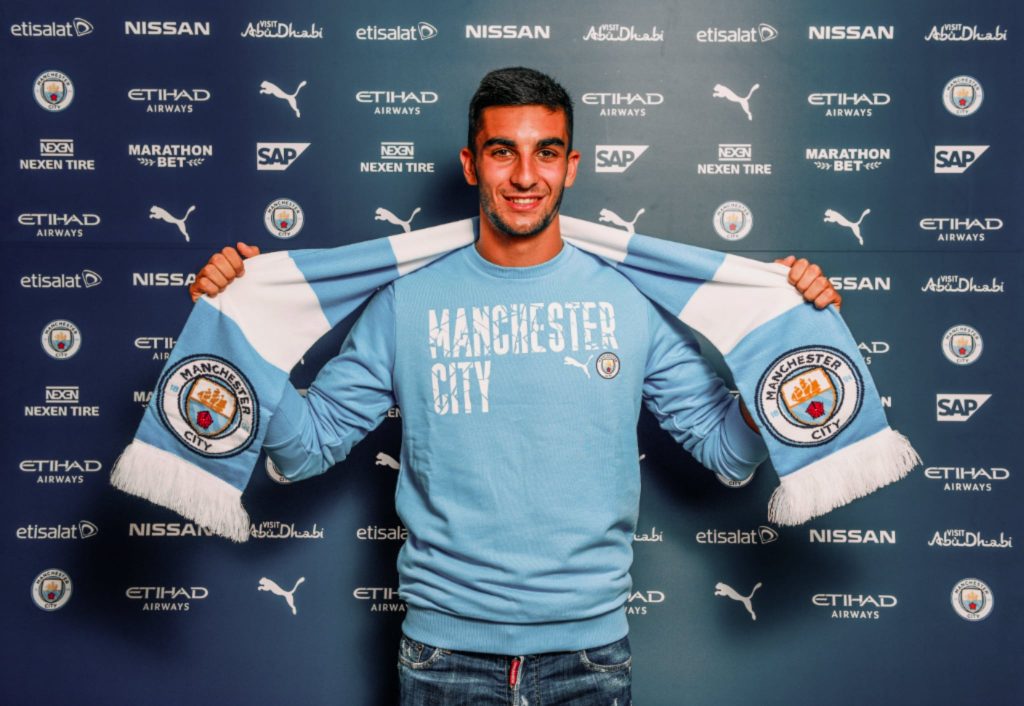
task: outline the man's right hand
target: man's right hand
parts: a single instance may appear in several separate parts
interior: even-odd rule
[[[236,249],[229,246],[212,255],[208,262],[198,273],[195,281],[189,288],[189,293],[193,302],[197,301],[200,296],[205,295],[212,297],[223,291],[235,278],[244,275],[244,265],[243,260],[260,254],[259,246],[251,246],[239,241]]]

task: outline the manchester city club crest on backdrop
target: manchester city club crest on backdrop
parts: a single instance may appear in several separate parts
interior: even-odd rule
[[[34,96],[38,105],[46,110],[53,112],[59,112],[69,107],[74,98],[74,87],[70,78],[64,73],[57,71],[47,71],[37,77],[34,84]]]
[[[64,606],[70,599],[72,592],[72,582],[68,574],[58,569],[50,569],[41,573],[34,579],[32,589],[32,598],[37,606],[46,611],[56,610]]]
[[[714,215],[713,225],[717,234],[727,240],[740,240],[748,235],[752,227],[752,215],[750,209],[740,202],[732,201],[719,206]]]
[[[158,386],[159,397],[157,410],[161,420],[181,442],[200,455],[211,457],[233,456],[245,450],[252,442],[258,422],[258,404],[251,385],[241,371],[223,359],[212,355],[195,355],[184,359],[165,373]]]
[[[969,621],[977,621],[982,620],[990,614],[994,605],[992,592],[988,585],[982,581],[972,578],[962,580],[955,585],[951,594],[952,605],[957,614]]]
[[[82,339],[80,331],[75,324],[67,320],[56,320],[49,323],[43,330],[41,338],[41,343],[44,350],[50,357],[61,360],[74,356],[80,348]]]
[[[943,95],[943,101],[946,108],[950,113],[959,117],[966,117],[976,112],[981,106],[984,94],[980,82],[969,76],[957,76],[949,81],[944,88]]]
[[[863,384],[860,374],[850,359],[838,349],[825,346],[811,346],[792,350],[779,357],[766,369],[757,386],[757,404],[760,417],[771,434],[782,443],[794,446],[815,446],[825,443],[845,428],[855,418],[861,407]]]
[[[302,228],[304,221],[302,209],[294,200],[283,198],[272,201],[266,208],[264,214],[264,224],[270,234],[281,239],[289,239],[295,237]]]
[[[983,348],[982,338],[977,330],[967,325],[957,325],[946,331],[942,340],[942,351],[947,360],[957,365],[968,365],[976,361],[981,355]]]

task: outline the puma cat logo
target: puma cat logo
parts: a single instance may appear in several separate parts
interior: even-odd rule
[[[740,595],[731,587],[724,583],[720,582],[715,585],[715,596],[725,596],[742,603],[750,614],[752,619],[756,621],[756,615],[751,604],[751,599],[755,592],[763,585],[760,581],[756,584],[749,595],[745,597]]]
[[[149,217],[151,219],[158,219],[176,225],[180,232],[185,238],[186,242],[191,242],[185,224],[185,222],[191,213],[195,210],[196,206],[192,204],[181,219],[177,219],[164,209],[155,205],[151,207]]]
[[[287,94],[280,88],[274,84],[268,81],[262,81],[260,87],[260,95],[271,95],[286,101],[295,113],[297,117],[301,117],[296,98],[298,93],[307,83],[305,80],[301,82],[292,94]]]
[[[421,209],[417,206],[406,221],[399,218],[392,212],[384,208],[377,208],[375,214],[374,220],[386,221],[394,225],[400,226],[406,234],[411,231],[411,223],[416,215]]]
[[[263,577],[259,580],[258,591],[268,591],[285,599],[293,614],[297,616],[297,612],[294,601],[294,594],[298,587],[305,581],[305,577],[300,577],[296,582],[291,591],[284,591],[279,585],[269,578]]]
[[[759,84],[754,84],[745,97],[741,98],[729,88],[721,84],[714,85],[713,97],[724,98],[728,100],[739,104],[747,116],[748,120],[752,120],[752,115],[749,106],[749,100],[753,93],[759,88]]]
[[[632,221],[626,221],[614,212],[608,209],[601,209],[599,216],[599,222],[607,222],[623,228],[631,235],[635,234],[635,224],[639,217],[645,212],[645,208],[641,208],[636,213]]]
[[[825,212],[824,222],[829,223],[835,223],[850,229],[860,244],[864,246],[864,242],[861,236],[860,227],[861,223],[866,215],[870,214],[870,209],[865,209],[858,220],[856,222],[852,222],[835,210],[827,209]]]
[[[570,356],[564,356],[563,360],[565,365],[567,365],[580,368],[585,374],[588,379],[590,379],[589,364],[594,355],[590,355],[585,363],[581,363],[572,357]]]

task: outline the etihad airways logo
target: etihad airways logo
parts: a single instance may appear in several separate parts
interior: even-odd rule
[[[542,39],[546,40],[551,38],[551,29],[549,25],[498,25],[465,25],[465,38],[470,39]]]
[[[886,106],[891,103],[891,95],[883,92],[862,93],[828,92],[818,92],[809,94],[807,98],[808,104],[814,107],[823,109],[823,114],[827,117],[835,118],[872,117],[876,108]]]
[[[920,229],[935,234],[937,242],[984,242],[988,233],[1001,230],[1005,223],[998,217],[982,217],[978,218],[968,217],[927,217],[920,220],[919,225]]]
[[[422,107],[438,103],[439,97],[436,92],[427,90],[361,90],[356,92],[355,99],[359,104],[372,105],[374,115],[385,116],[419,116],[422,112]]]
[[[130,101],[144,105],[147,113],[175,114],[192,113],[195,105],[207,102],[211,97],[211,92],[207,89],[201,88],[183,89],[171,88],[130,88],[127,94]]]
[[[103,470],[103,463],[97,459],[24,459],[20,461],[18,467],[20,471],[34,475],[36,484],[82,484],[87,474],[98,473]]]
[[[758,26],[745,28],[741,27],[732,28],[712,27],[698,31],[696,35],[697,41],[703,43],[741,43],[752,44],[770,42],[778,37],[778,31],[771,25],[761,22]]]
[[[846,594],[820,593],[812,596],[811,601],[814,606],[830,609],[830,618],[835,619],[860,619],[879,620],[883,611],[897,607],[898,601],[896,596],[889,594]]]
[[[171,586],[133,586],[126,589],[125,596],[132,601],[140,601],[140,607],[142,611],[176,611],[185,612],[191,610],[192,602],[204,600],[209,596],[208,588],[201,586]]]
[[[9,29],[12,36],[26,38],[72,38],[90,35],[95,29],[89,21],[79,17],[75,17],[71,21],[63,22],[57,22],[39,23],[28,21],[12,24]]]
[[[84,236],[85,229],[97,226],[102,222],[99,214],[87,213],[21,213],[17,218],[19,225],[35,229],[35,237],[69,237],[80,238]]]
[[[995,484],[1008,480],[1011,474],[1007,468],[997,467],[976,467],[972,466],[958,467],[933,466],[925,468],[923,476],[928,480],[942,482],[944,492],[992,492]]]
[[[591,92],[582,94],[581,101],[583,105],[597,107],[601,117],[646,117],[648,108],[662,105],[665,99],[663,94],[654,92]]]

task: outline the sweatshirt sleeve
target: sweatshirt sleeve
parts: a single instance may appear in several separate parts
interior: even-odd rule
[[[278,410],[269,422],[264,448],[284,476],[292,480],[300,480],[322,473],[344,459],[355,444],[377,427],[394,403],[392,380],[395,351],[394,287],[388,286],[373,297],[350,331],[338,355],[325,364],[303,398],[290,384],[286,385]]]
[[[663,428],[705,467],[737,480],[747,479],[768,455],[763,439],[746,425],[739,410],[739,401],[731,396],[724,383],[700,354],[699,347],[691,332],[680,322],[672,318],[652,304],[649,308],[650,342],[643,392],[644,402]]]

